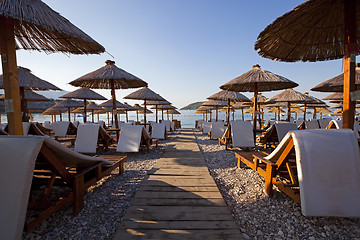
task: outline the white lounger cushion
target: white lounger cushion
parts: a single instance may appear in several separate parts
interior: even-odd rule
[[[330,118],[325,118],[321,119],[318,119],[319,124],[321,129],[326,129],[329,124],[331,120]]]
[[[285,122],[280,122],[275,124],[276,129],[279,142],[283,139],[283,138],[288,132],[293,130],[297,130],[297,125],[295,123]]]
[[[226,129],[225,124],[224,126],[224,122],[212,122],[211,127],[211,139],[215,139],[222,138],[222,136],[223,136]]]
[[[118,141],[118,143],[116,151],[119,152],[139,152],[142,133],[143,129],[143,125],[129,125],[125,124],[123,125],[122,125]]]
[[[247,148],[248,147],[255,147],[252,123],[249,121],[232,121],[230,122],[231,126],[232,143],[233,147]]]
[[[61,137],[65,137],[67,133],[69,125],[69,122],[67,121],[60,121],[52,123],[50,128],[53,130],[54,130],[55,136]]]
[[[26,136],[27,136],[30,128],[30,125],[33,123],[29,122],[22,122],[23,130],[23,135]]]
[[[97,124],[80,124],[78,127],[74,150],[78,152],[87,153],[96,153],[97,143],[98,142],[99,128],[100,126]]]
[[[319,129],[319,124],[317,120],[318,119],[312,119],[309,121],[305,121],[305,129]]]
[[[211,128],[211,123],[209,122],[203,122],[203,128],[202,129],[204,134],[208,134]]]
[[[165,129],[166,127],[164,123],[151,123],[152,129],[151,134],[151,138],[156,139],[165,139]]]
[[[171,131],[171,122],[168,120],[164,120],[161,122],[164,122],[166,127],[166,131],[169,132]]]

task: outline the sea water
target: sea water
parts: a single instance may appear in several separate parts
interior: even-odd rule
[[[175,119],[181,121],[182,128],[194,128],[196,120],[203,120],[203,114],[196,114],[194,110],[178,110],[182,114],[173,115],[173,119],[170,113],[169,117],[166,113],[162,116],[161,110],[158,114],[158,119],[162,119],[169,120]],[[51,115],[42,115],[39,113],[32,113],[33,121],[44,123],[42,122],[46,121],[52,121]],[[106,124],[108,123],[107,114],[94,114],[94,121],[103,120]],[[128,119],[131,120],[137,121],[137,116],[135,112],[128,112]],[[267,121],[274,118],[274,113],[264,113],[264,120]],[[236,111],[234,117],[235,120],[242,120],[241,111]],[[146,114],[147,121],[155,121],[155,114]],[[222,113],[218,112],[218,120],[226,120],[226,113]],[[75,120],[83,122],[83,118],[82,114],[75,114]],[[2,113],[1,116],[1,122],[6,124],[7,120],[6,114]],[[252,118],[251,114],[245,112],[244,116],[244,120],[251,120]],[[68,113],[62,113],[62,121],[68,121]],[[120,114],[120,121],[126,121],[126,117],[125,114]],[[87,121],[91,122],[93,117],[89,114],[87,117]],[[143,114],[139,114],[138,118],[140,121],[143,120]],[[215,111],[213,111],[211,118],[215,120]],[[72,112],[70,118],[74,122],[74,114]],[[281,119],[285,119],[287,115],[282,113]],[[308,112],[307,117],[312,119],[312,114]],[[59,121],[60,119],[59,115],[57,115],[55,120]],[[297,114],[298,118],[303,117],[303,114]],[[233,120],[233,114],[231,113],[230,120]],[[109,123],[111,120],[111,114],[110,116]],[[210,118],[208,114],[208,121]],[[291,115],[294,116],[294,114]]]

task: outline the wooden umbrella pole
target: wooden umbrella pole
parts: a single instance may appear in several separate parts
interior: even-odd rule
[[[84,106],[83,118],[83,122],[86,123],[87,119],[87,114],[86,103],[86,99],[84,99],[84,104],[83,102]]]
[[[110,82],[111,91],[113,106],[112,105],[112,110],[115,120],[115,128],[119,128],[119,126],[117,114],[116,97],[115,92],[115,88],[114,79],[111,79]],[[118,135],[117,138],[118,140]]]
[[[71,121],[71,111],[69,106],[68,108],[68,119],[70,123]]]
[[[235,121],[235,111],[231,112],[234,113],[232,115],[233,117],[233,121]]]
[[[92,116],[92,121],[94,124],[94,110],[91,110]]]
[[[14,20],[1,16],[0,19],[0,44],[1,58],[3,73],[3,82],[5,94],[5,101],[4,99],[5,110],[7,114],[9,135],[23,135],[23,131],[21,113],[20,95],[17,68],[15,45],[14,30]]]
[[[75,112],[73,116],[74,120],[75,122],[76,120],[76,114]]]
[[[280,116],[281,110],[280,112],[280,107],[278,107],[278,121],[280,121]]]
[[[162,120],[164,120],[164,114],[163,109],[161,109],[162,115]]]
[[[287,107],[287,113],[288,117],[287,115],[287,121],[290,122],[291,115],[290,108],[290,102],[288,102]]]
[[[60,110],[60,121],[62,121],[62,112]]]
[[[230,119],[230,99],[228,99],[227,104],[227,108],[228,106],[227,111],[227,122],[229,125]]]
[[[355,102],[351,101],[350,94],[351,92],[355,91],[355,73],[356,57],[356,53],[358,50],[356,35],[357,26],[356,25],[356,1],[352,0],[344,0],[344,13],[345,33],[344,37],[345,41],[344,74],[343,100],[343,111],[342,115],[343,119],[343,128],[353,129],[354,125],[355,111]]]
[[[216,110],[216,118],[215,120],[217,123],[218,119],[218,106],[215,106]]]
[[[156,103],[155,107],[156,111],[156,123],[158,123],[158,106]]]
[[[136,112],[137,118],[137,122],[139,122],[138,113],[138,109]]]
[[[20,98],[21,106],[22,118],[22,122],[29,122],[29,120],[27,108],[27,103],[25,97],[24,87],[20,87]]]
[[[128,111],[125,111],[126,115],[126,122],[128,122]]]
[[[146,121],[147,123],[146,118],[146,98],[144,101],[144,122],[146,126]]]
[[[242,121],[244,121],[244,111],[243,110],[244,108],[242,106],[241,110],[242,116]]]
[[[317,115],[316,108],[315,106],[314,109],[313,119],[316,119]]]
[[[255,83],[254,88],[254,108],[253,121],[253,125],[254,139],[255,141],[256,135],[256,129],[257,129],[256,127],[257,123],[256,125],[257,117],[257,104],[258,100],[257,102],[258,89],[258,85],[259,84]]]
[[[110,126],[109,117],[109,112],[107,112],[107,113],[108,126]]]
[[[305,102],[304,107],[304,121],[306,121],[306,115],[307,107]]]

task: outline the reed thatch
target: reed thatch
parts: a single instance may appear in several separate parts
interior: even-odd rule
[[[229,91],[223,90],[221,91],[216,93],[207,98],[207,99],[212,100],[228,101],[229,100],[233,102],[250,102],[250,99],[245,96],[239,92],[233,91]]]
[[[148,100],[146,100],[146,105],[166,105],[171,104],[170,102],[166,100],[162,101]]]
[[[134,106],[133,106],[136,110],[140,110],[144,108],[142,107],[138,104],[134,104]]]
[[[64,95],[60,96],[60,98],[64,98],[81,99],[98,100],[107,100],[106,98],[92,90],[87,88],[81,88],[74,91],[68,93]]]
[[[100,106],[99,106],[93,102],[89,102],[91,103],[87,104],[86,109],[89,110],[102,110],[104,109]]]
[[[288,62],[303,61],[308,61],[313,62],[343,58],[345,54],[344,49],[344,0],[309,0],[299,5],[289,12],[278,18],[260,33],[255,44],[255,50],[263,57],[275,60]],[[356,12],[360,13],[360,4],[356,4]],[[360,18],[357,17],[356,25],[360,27]],[[360,37],[358,33],[355,40],[360,43]]]
[[[101,107],[106,108],[112,108],[113,106],[113,102],[110,98],[110,100],[108,100],[98,105]],[[126,105],[125,105],[120,102],[116,100],[116,107],[119,108],[126,108]]]
[[[79,107],[71,111],[71,113],[83,113],[84,111],[84,107]]]
[[[182,114],[180,112],[175,109],[169,109],[163,113],[168,114],[178,114],[176,115]]]
[[[279,90],[296,87],[298,84],[284,77],[275,74],[263,69],[261,69],[259,65],[254,65],[251,70],[219,87],[224,90],[243,92],[253,92],[255,89],[255,85],[257,84],[258,91],[263,92],[261,91],[266,91]]]
[[[243,112],[246,113],[252,113],[253,115],[254,111],[254,109],[255,108],[251,107],[245,111]]]
[[[125,111],[135,111],[138,109],[134,107],[125,102],[124,103],[124,104],[126,107]]]
[[[146,112],[145,113],[147,114],[151,114],[154,113],[150,110],[146,108]],[[138,114],[144,114],[144,109],[143,107],[141,111],[140,109],[138,112]]]
[[[51,115],[64,112],[68,111],[68,108],[62,107],[55,107],[53,106],[49,108],[44,111],[41,115]]]
[[[316,101],[314,98],[296,91],[292,89],[286,89],[280,93],[270,98],[265,102],[270,103],[281,102],[300,103],[312,103]]]
[[[154,92],[150,89],[148,87],[144,87],[124,97],[124,99],[128,99],[143,100],[151,100],[166,101],[165,99],[158,94]]]
[[[17,0],[13,1],[0,1],[0,17],[5,17],[14,19],[14,33],[16,40],[16,47],[22,49],[44,51],[49,53],[54,52],[63,52],[75,54],[98,54],[105,51],[104,47],[102,46],[81,30],[75,26],[68,20],[53,10],[40,0]]]
[[[336,103],[338,104],[333,104],[335,105],[328,107],[331,109],[342,108],[343,106],[343,104],[341,103]]]
[[[223,107],[228,105],[227,101],[215,100],[209,100],[205,102],[200,106],[204,106],[219,107]]]
[[[126,89],[133,88],[146,87],[147,83],[139,78],[135,76],[116,66],[114,61],[106,60],[106,65],[75,80],[69,83],[69,84],[74,86],[87,88],[98,89]],[[111,86],[113,81],[113,87]]]
[[[285,113],[285,111],[278,107],[274,107],[268,110],[267,111],[267,112],[274,113]]]
[[[333,93],[329,95],[326,97],[322,98],[322,100],[330,100],[334,101],[333,100],[337,101],[341,100],[342,102],[343,98],[343,93],[341,92],[336,92],[334,93]]]
[[[33,90],[61,90],[61,89],[50,83],[44,80],[43,80],[31,73],[31,70],[20,66],[18,67],[17,68],[18,72],[19,88],[23,87],[24,89]],[[0,88],[4,88],[3,83],[3,75],[0,75]]]
[[[314,112],[319,113],[330,113],[332,112],[328,109],[324,107],[318,107],[314,108],[314,110],[310,113],[316,113]]]
[[[25,90],[24,93],[24,99],[28,102],[34,102],[47,101],[51,101],[51,100],[42,95],[41,95],[30,90]],[[5,95],[1,95],[0,97],[0,101],[4,101],[5,97]]]
[[[221,112],[227,112],[227,110],[228,112],[227,107],[223,107],[225,108],[222,108],[218,111]],[[234,108],[230,108],[229,112],[230,111],[231,112],[235,112],[235,109]]]
[[[312,91],[327,92],[343,92],[343,86],[344,78],[344,74],[340,74],[340,75],[325,81],[317,85],[311,89]],[[360,90],[360,64],[357,64],[357,66],[355,70],[355,88],[356,90]]]
[[[150,109],[167,110],[170,109],[175,109],[175,107],[168,104],[166,105],[159,105],[151,107]]]
[[[201,106],[195,110],[204,110],[208,111],[215,110],[215,107],[213,106]]]
[[[304,113],[304,110],[298,107],[292,107],[290,110],[290,112],[295,113]]]
[[[245,102],[237,102],[235,103],[231,106],[235,109],[249,108],[249,105]]]
[[[77,108],[83,106],[83,104],[77,101],[71,100],[72,99],[67,99],[65,100],[64,100],[55,104],[53,107],[56,108]]]

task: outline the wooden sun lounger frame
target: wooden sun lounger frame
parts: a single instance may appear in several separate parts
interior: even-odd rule
[[[46,188],[42,195],[40,202],[32,202],[30,198],[28,208],[44,208],[38,216],[27,221],[25,225],[25,230],[28,231],[32,229],[42,221],[57,211],[65,207],[69,203],[73,202],[73,211],[74,215],[78,214],[84,206],[84,194],[87,189],[105,176],[111,173],[114,169],[119,168],[119,174],[124,173],[124,163],[128,158],[125,156],[113,156],[111,155],[99,156],[113,162],[110,166],[104,165],[100,162],[95,162],[92,166],[79,168],[71,168],[65,167],[53,152],[44,144],[43,144],[39,153],[38,160],[35,167],[34,174],[33,184],[37,184],[37,180],[47,183]],[[51,190],[55,183],[61,183],[61,185],[65,185],[71,188],[71,192],[66,196],[61,197],[55,202],[48,201]]]
[[[276,146],[279,142],[279,141],[275,124],[273,124],[273,125],[269,127],[268,131],[265,131],[261,137],[260,135],[257,139],[257,143],[258,142],[263,144],[264,148],[270,147],[271,148],[276,148]]]
[[[264,158],[269,154],[262,152],[251,153],[249,152],[238,152],[234,154],[238,160],[238,168],[241,168],[241,162],[242,162],[265,178],[265,187],[264,191],[267,196],[271,197],[273,194],[273,184],[280,190],[293,199],[298,203],[300,203],[300,196],[299,185],[297,176],[294,145],[293,139],[290,139],[277,161],[275,162],[270,161]]]
[[[231,124],[229,124],[226,129],[223,136],[220,138],[218,138],[218,144],[221,145],[221,143],[225,145],[225,149],[228,150],[228,146],[232,143],[231,130]]]

